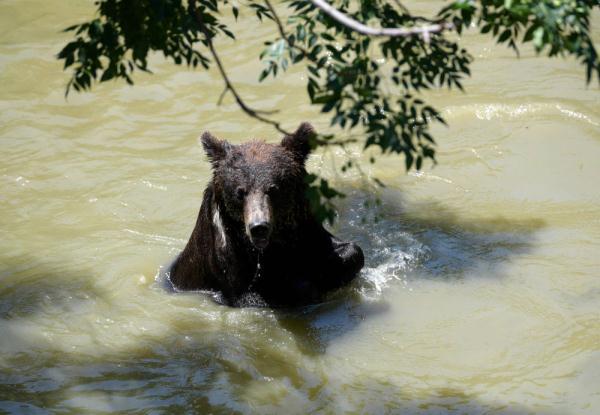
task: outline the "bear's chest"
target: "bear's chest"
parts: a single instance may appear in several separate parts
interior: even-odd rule
[[[258,263],[247,290],[258,293],[267,303],[272,305],[281,304],[304,304],[316,301],[320,299],[315,282],[322,277],[322,271],[315,262],[309,259],[291,255],[282,255],[264,260]]]

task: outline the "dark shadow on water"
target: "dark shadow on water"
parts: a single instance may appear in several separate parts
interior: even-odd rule
[[[58,362],[59,367],[65,365],[74,357],[55,350],[51,341],[44,337],[45,328],[64,332],[69,330],[60,324],[71,315],[82,313],[97,300],[105,298],[106,294],[89,280],[96,274],[82,270],[78,274],[69,269],[69,264],[54,262],[26,254],[10,257],[5,255],[0,258],[0,350],[0,413],[21,414],[41,414],[56,413],[58,403],[63,397],[62,388],[69,383],[68,377],[63,376],[63,372],[51,362]]]
[[[294,336],[297,346],[306,355],[318,355],[325,352],[328,345],[338,337],[353,330],[371,318],[389,311],[389,304],[384,301],[365,301],[356,290],[350,287],[341,290],[329,301],[322,304],[311,306],[296,310],[277,310],[275,314],[280,325]]]
[[[527,408],[523,405],[514,402],[506,403],[499,401],[487,401],[480,399],[476,395],[455,387],[432,387],[422,396],[413,396],[403,388],[389,381],[366,377],[356,384],[356,393],[348,396],[348,402],[336,402],[334,393],[325,388],[319,395],[319,399],[330,402],[328,413],[341,413],[345,404],[351,403],[353,407],[361,409],[350,413],[373,414],[414,415],[441,415],[450,414],[473,415],[487,414],[492,415],[563,415],[563,411],[552,409],[550,404],[546,406],[538,405],[535,410]]]
[[[0,319],[6,319],[25,318],[33,316],[51,307],[57,313],[73,313],[85,303],[102,297],[106,294],[89,280],[93,278],[94,272],[90,270],[83,270],[76,274],[69,268],[69,264],[55,263],[38,259],[32,256],[20,256],[15,258],[1,258],[2,264],[0,271]]]
[[[360,385],[356,385],[357,393],[349,397],[349,401],[361,410],[355,413],[370,414],[416,415],[441,415],[450,414],[473,415],[487,414],[492,415],[563,415],[564,411],[552,409],[552,404],[544,405],[537,405],[536,409],[531,409],[515,402],[507,403],[499,401],[485,401],[473,394],[456,387],[432,387],[425,394],[426,396],[413,396],[402,388],[388,381],[377,380],[366,376]],[[340,412],[341,406],[333,403],[331,413]],[[329,392],[324,389],[321,398],[326,400]],[[331,394],[331,402],[335,402],[333,394]]]
[[[414,271],[420,277],[428,277],[444,280],[476,276],[481,277],[501,277],[504,266],[514,259],[532,252],[536,246],[537,233],[546,227],[545,221],[539,218],[513,219],[492,214],[487,217],[469,217],[458,213],[439,202],[411,203],[403,199],[399,192],[386,192],[382,198],[382,206],[376,209],[384,217],[376,222],[364,223],[360,220],[368,214],[362,206],[370,195],[356,192],[346,200],[340,219],[338,232],[345,238],[356,240],[363,247],[367,260],[366,269],[372,269],[388,263],[393,270],[395,264],[401,266],[400,272]]]
[[[458,414],[504,414],[509,415],[558,414],[549,408],[532,410],[518,405],[483,401],[470,391],[453,388],[433,388],[423,397],[413,395],[402,386],[408,379],[380,380],[367,371],[358,379],[337,379],[335,368],[324,367],[321,358],[332,343],[390,309],[384,295],[368,299],[364,294],[377,293],[379,276],[390,286],[398,280],[386,277],[393,274],[395,278],[430,278],[443,283],[480,275],[501,278],[506,263],[535,249],[536,232],[544,228],[543,220],[477,219],[464,218],[441,205],[413,206],[394,199],[383,200],[395,212],[376,224],[364,225],[360,220],[364,195],[350,196],[335,233],[345,239],[357,241],[365,251],[368,263],[364,273],[353,285],[338,292],[327,303],[295,310],[270,310],[258,311],[252,327],[229,324],[227,318],[239,313],[223,306],[221,330],[208,330],[200,323],[190,342],[175,327],[161,334],[161,340],[139,340],[144,343],[109,353],[98,343],[98,355],[70,355],[58,347],[41,350],[39,345],[20,338],[22,349],[3,354],[0,363],[0,412],[13,413],[173,413],[307,413]],[[60,313],[77,313],[89,301],[102,300],[106,294],[87,281],[94,273],[74,275],[61,266],[32,258],[17,258],[3,265],[0,292],[0,320],[25,322],[41,314],[49,319],[47,304]],[[263,337],[274,333],[283,336],[268,343]],[[317,374],[330,370],[325,377]]]
[[[389,308],[386,298],[381,292],[391,285],[423,279],[431,279],[445,284],[466,278],[501,278],[505,276],[504,269],[510,262],[533,251],[536,245],[536,233],[545,227],[545,221],[536,218],[515,220],[496,216],[485,218],[468,218],[460,215],[440,203],[412,205],[405,201],[396,193],[388,196],[379,209],[384,212],[383,218],[376,222],[365,223],[361,220],[367,215],[362,203],[371,195],[347,192],[351,195],[346,199],[334,233],[343,239],[357,242],[365,252],[366,264],[361,274],[350,287],[344,288],[327,303],[302,309],[276,312],[279,323],[293,334],[299,347],[307,354],[321,354],[337,338],[356,329],[373,317],[387,312]]]

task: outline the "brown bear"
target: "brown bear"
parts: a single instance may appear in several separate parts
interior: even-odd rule
[[[362,251],[355,243],[340,241],[327,231],[311,212],[306,195],[307,190],[305,163],[310,151],[309,141],[315,132],[310,124],[304,123],[291,135],[286,135],[278,146],[257,141],[236,145],[217,139],[207,132],[202,135],[201,142],[213,168],[213,176],[205,191],[196,225],[186,246],[174,262],[168,275],[171,282],[177,290],[207,290],[215,292],[223,303],[234,306],[261,305],[288,307],[315,303],[323,300],[325,294],[350,282],[359,272],[365,263]]]

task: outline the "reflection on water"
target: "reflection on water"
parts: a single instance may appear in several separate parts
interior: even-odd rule
[[[520,60],[476,35],[464,40],[477,59],[466,95],[435,91],[429,97],[442,110],[451,127],[435,132],[440,144],[437,167],[408,175],[402,173],[403,160],[382,157],[375,166],[365,164],[366,175],[380,177],[388,186],[375,194],[353,173],[338,177],[331,163],[342,164],[343,153],[313,154],[308,168],[321,171],[347,193],[334,232],[363,246],[367,263],[359,279],[321,304],[294,310],[234,309],[218,305],[206,294],[169,292],[154,276],[182,249],[193,227],[210,170],[196,138],[205,130],[237,143],[252,137],[279,138],[272,130],[245,117],[227,97],[221,107],[215,105],[221,90],[217,74],[181,70],[155,59],[153,76],[141,76],[133,89],[118,83],[103,85],[91,93],[62,99],[66,78],[54,56],[65,39],[60,29],[91,16],[89,3],[24,1],[0,3],[0,109],[0,341],[0,413],[282,413],[338,413],[597,414],[600,410],[600,282],[598,276],[600,144],[598,90],[585,88],[579,64],[569,61],[535,59],[524,50]],[[307,119],[326,132],[328,121],[307,104],[302,71],[292,70],[285,78],[256,86],[260,63],[255,59],[271,29],[240,20],[240,43],[223,42],[220,47],[233,79],[250,104],[266,109],[278,108],[281,121],[290,128]],[[379,196],[382,206],[366,211],[363,202]],[[434,2],[419,2],[425,15],[438,8]]]

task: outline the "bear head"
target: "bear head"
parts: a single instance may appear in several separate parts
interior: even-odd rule
[[[255,140],[239,145],[233,145],[224,140],[219,140],[206,131],[200,139],[213,168],[213,185],[218,219],[225,223],[225,229],[236,237],[245,237],[257,250],[263,250],[272,242],[279,240],[289,241],[293,237],[295,229],[308,218],[309,211],[305,193],[306,187],[305,178],[306,174],[305,163],[311,148],[310,141],[315,133],[313,127],[307,123],[302,123],[293,134],[285,136],[280,144],[271,144]]]

